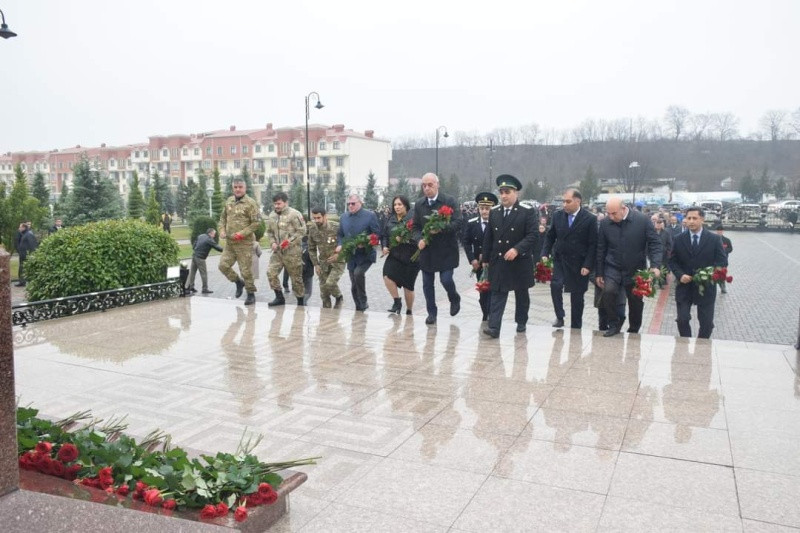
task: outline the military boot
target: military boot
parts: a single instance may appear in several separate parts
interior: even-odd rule
[[[327,295],[322,297],[322,307],[325,308],[330,308],[332,307],[330,299],[330,296]]]
[[[278,306],[285,305],[285,299],[282,291],[280,290],[275,290],[275,299],[269,302],[268,306],[272,307],[273,306]]]
[[[253,305],[255,302],[255,294],[251,292],[248,292],[247,295],[244,305]]]
[[[297,305],[300,306],[306,306],[304,297],[298,297],[297,300]]]
[[[238,298],[242,295],[245,285],[244,281],[240,279],[235,280],[236,290],[235,297]]]

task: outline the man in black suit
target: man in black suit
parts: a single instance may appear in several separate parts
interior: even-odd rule
[[[435,173],[426,173],[422,179],[422,189],[424,197],[417,200],[414,207],[413,224],[413,234],[418,243],[418,247],[420,251],[419,262],[423,280],[423,291],[428,315],[424,323],[431,325],[436,324],[438,309],[436,303],[434,282],[436,272],[440,273],[440,282],[447,292],[450,305],[450,316],[456,316],[460,310],[460,298],[453,279],[453,270],[459,265],[458,233],[462,224],[461,211],[454,198],[439,191],[439,180]],[[428,216],[445,205],[453,209],[448,227],[432,236],[428,244],[423,238],[423,230]]]
[[[553,327],[563,327],[565,314],[563,303],[563,291],[570,293],[571,315],[571,328],[581,329],[582,325],[582,316],[584,308],[584,296],[588,287],[589,275],[596,261],[597,231],[597,218],[585,209],[581,208],[582,197],[578,189],[568,188],[563,195],[563,209],[554,212],[552,223],[545,236],[545,241],[541,253],[543,260],[553,253],[553,274],[550,290],[556,317]]]
[[[630,333],[638,333],[642,322],[643,302],[642,297],[633,295],[634,282],[633,277],[636,271],[646,268],[646,258],[650,258],[651,270],[656,277],[660,277],[660,271],[657,266],[662,264],[662,243],[649,218],[640,212],[627,207],[620,198],[611,197],[606,204],[607,217],[602,221],[599,228],[597,249],[596,282],[603,289],[602,304],[606,310],[609,326],[603,336],[609,337],[620,333],[621,324],[617,311],[617,298],[619,291],[625,290],[629,307]]]
[[[483,274],[481,259],[485,230],[488,225],[489,215],[492,207],[498,204],[497,196],[490,192],[482,192],[477,195],[475,199],[478,206],[479,216],[468,220],[462,241],[467,258],[477,279],[480,280]],[[479,296],[479,301],[483,316],[482,321],[488,320],[491,290],[486,292],[481,292]]]
[[[716,285],[712,283],[705,287],[704,294],[700,295],[697,284],[692,279],[697,269],[708,267],[727,267],[728,262],[721,238],[710,231],[704,229],[704,210],[699,207],[689,207],[686,212],[685,219],[688,231],[679,236],[674,244],[673,253],[669,263],[670,268],[678,281],[675,292],[677,311],[677,323],[680,336],[691,337],[691,305],[696,305],[700,326],[698,338],[709,338],[713,330],[713,321],[716,293]]]
[[[518,199],[518,192],[522,187],[518,179],[510,175],[499,175],[496,180],[499,190],[501,204],[491,210],[483,244],[483,267],[488,268],[491,294],[487,328],[482,332],[494,338],[498,338],[509,291],[514,290],[516,305],[515,313],[516,332],[525,332],[530,304],[529,288],[535,284],[533,257],[539,249],[538,242],[538,222],[535,210],[519,204]]]
[[[730,239],[724,235],[724,228],[722,224],[718,224],[715,229],[717,235],[721,238],[723,247],[727,258],[732,253],[733,249],[732,243]],[[720,285],[721,293],[723,294],[727,294],[726,283],[724,282]]]
[[[678,220],[676,215],[672,214],[669,219],[670,223],[667,229],[672,234],[673,240],[679,236],[683,231],[684,229],[682,225]]]

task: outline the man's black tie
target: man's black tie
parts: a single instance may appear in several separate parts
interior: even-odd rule
[[[699,244],[699,235],[695,234],[693,234],[692,239],[692,252],[696,252],[697,249]]]
[[[510,209],[508,208],[507,207],[504,211],[504,218],[508,216],[510,212]]]

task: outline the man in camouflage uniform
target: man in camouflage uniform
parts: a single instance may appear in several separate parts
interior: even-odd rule
[[[310,259],[320,280],[320,291],[323,304],[323,308],[331,308],[331,295],[335,300],[334,308],[340,308],[343,299],[338,282],[344,271],[344,264],[337,261],[334,256],[337,243],[338,222],[328,220],[327,214],[321,207],[315,207],[311,209],[313,224],[309,224],[308,247]]]
[[[268,215],[267,233],[271,241],[272,254],[268,268],[267,277],[271,287],[275,293],[275,299],[267,304],[271,306],[285,305],[285,301],[279,277],[281,270],[285,268],[289,274],[299,307],[305,305],[304,300],[305,291],[302,274],[303,266],[301,243],[303,236],[306,235],[306,226],[302,214],[298,211],[288,206],[288,195],[283,192],[278,192],[273,197],[273,212]]]
[[[240,178],[234,178],[232,183],[233,195],[227,199],[222,212],[219,224],[221,238],[226,240],[226,245],[219,264],[219,269],[228,279],[236,284],[236,299],[242,295],[243,289],[248,290],[245,305],[254,305],[256,288],[252,272],[252,254],[255,230],[259,227],[260,219],[259,207],[255,200],[246,195],[246,182]],[[238,262],[241,278],[233,269],[233,265]]]

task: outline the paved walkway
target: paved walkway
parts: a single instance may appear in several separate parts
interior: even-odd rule
[[[786,531],[780,527],[800,528],[800,387],[797,352],[789,347],[726,341],[696,341],[656,335],[624,335],[606,339],[591,331],[554,331],[548,326],[533,326],[523,335],[506,326],[496,341],[481,335],[476,305],[467,305],[457,318],[441,317],[436,327],[425,327],[423,317],[293,306],[244,308],[241,301],[195,297],[135,306],[15,328],[16,385],[21,404],[32,403],[46,415],[61,417],[86,408],[101,416],[128,414],[131,434],[142,435],[157,427],[172,433],[175,444],[209,452],[234,450],[245,428],[267,435],[256,453],[268,461],[322,455],[319,465],[305,468],[310,480],[293,495],[291,510],[274,531],[631,531]]]

